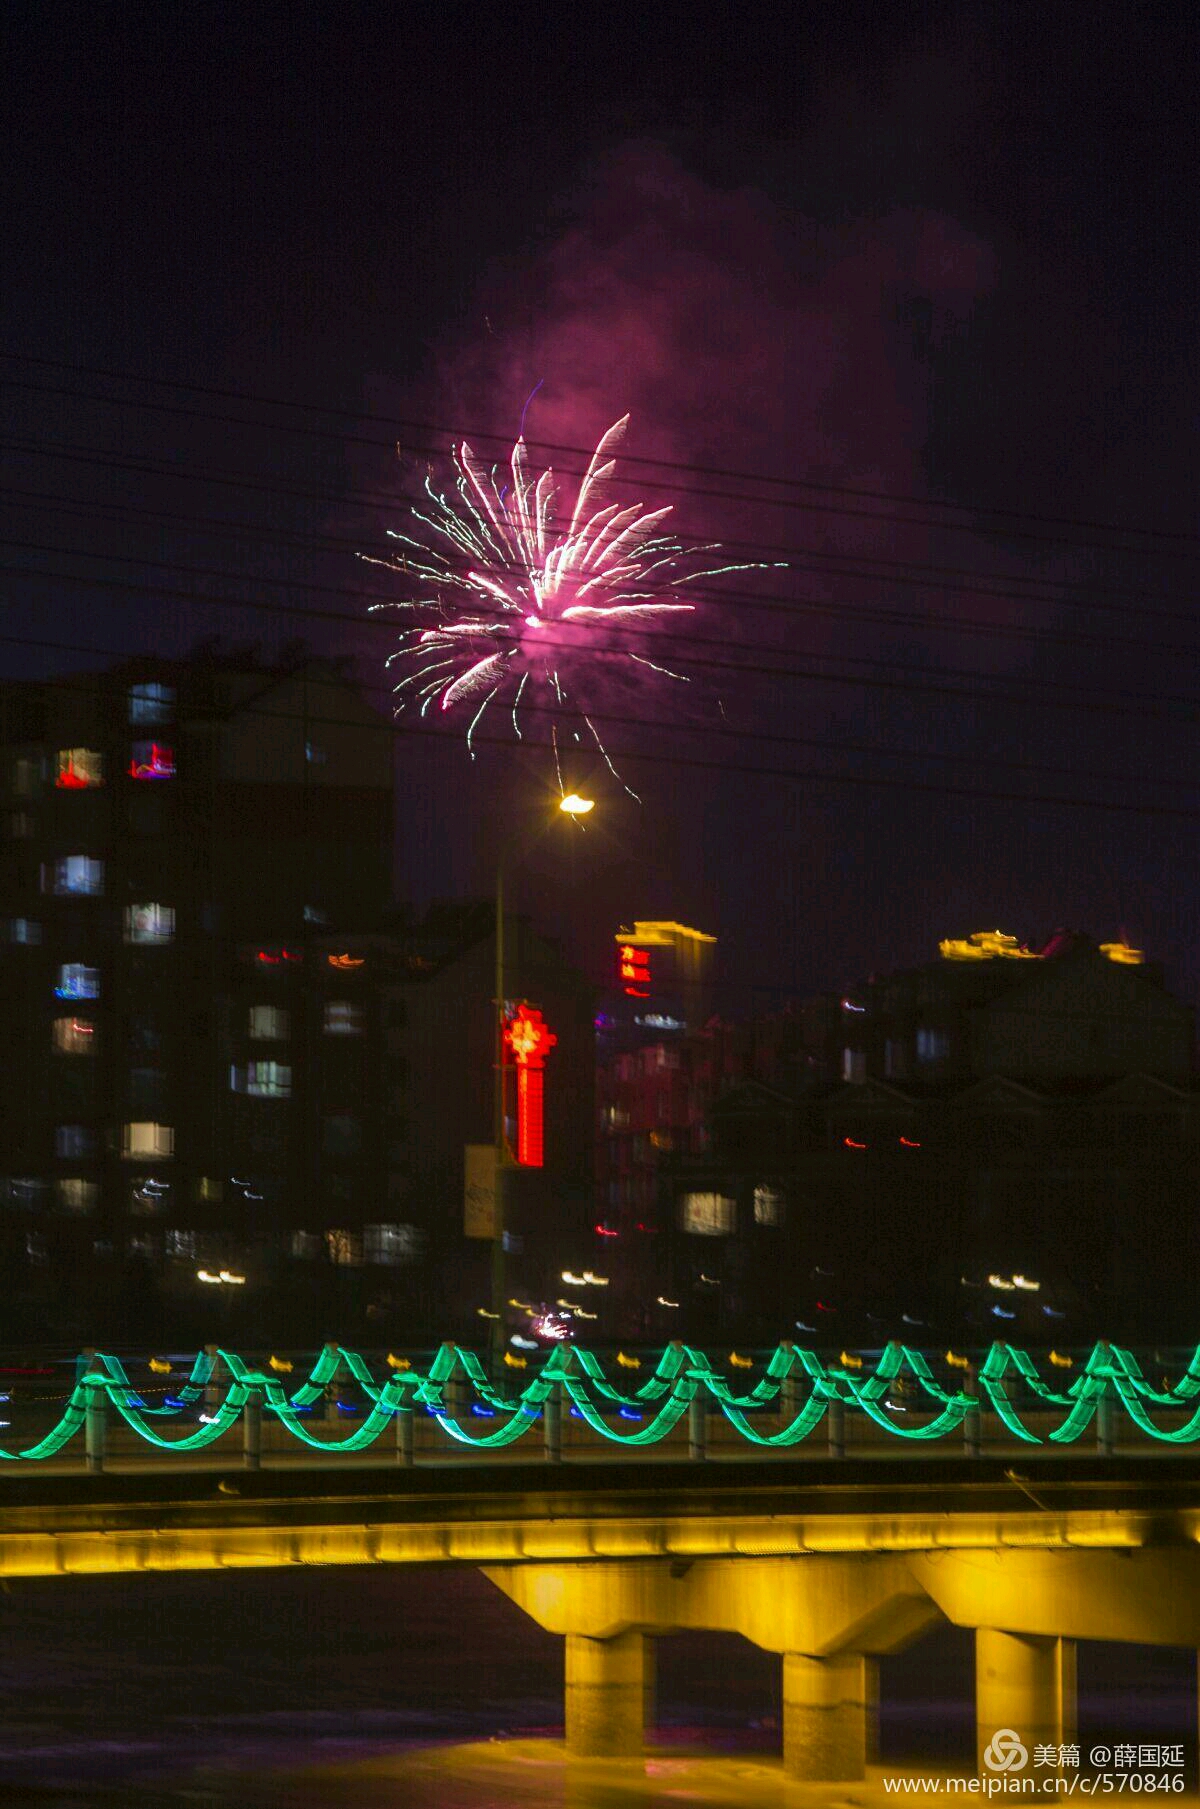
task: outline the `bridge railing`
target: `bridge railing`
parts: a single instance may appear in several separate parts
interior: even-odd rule
[[[227,1463],[238,1434],[245,1467],[302,1456],[317,1464],[339,1456],[378,1462],[541,1460],[551,1463],[653,1454],[698,1462],[770,1454],[806,1457],[883,1456],[903,1451],[974,1456],[1015,1447],[1048,1455],[1086,1442],[1104,1453],[1129,1442],[1171,1450],[1200,1443],[1200,1348],[1155,1387],[1130,1349],[1101,1341],[1076,1362],[1054,1353],[1040,1359],[1017,1347],[997,1342],[976,1362],[948,1351],[942,1360],[895,1341],[876,1353],[832,1357],[792,1345],[718,1366],[700,1349],[677,1340],[654,1358],[598,1353],[567,1343],[540,1353],[537,1364],[494,1381],[476,1352],[448,1342],[424,1360],[389,1355],[385,1362],[331,1343],[309,1365],[273,1356],[264,1361],[208,1345],[189,1366],[151,1358],[137,1378],[115,1353],[82,1352],[53,1424],[34,1424],[9,1401],[0,1475],[76,1452],[89,1470],[148,1458]]]

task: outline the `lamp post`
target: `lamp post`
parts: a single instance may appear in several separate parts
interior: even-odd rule
[[[493,1373],[498,1376],[504,1349],[504,1317],[507,1300],[505,1235],[508,1218],[507,1208],[508,1174],[513,1165],[506,1132],[506,1065],[505,1061],[506,997],[505,906],[505,868],[512,844],[504,844],[497,859],[495,937],[495,1020],[493,1137],[495,1150],[491,1271],[491,1311],[489,1343]],[[560,799],[558,811],[577,820],[593,811],[595,801],[571,791]]]

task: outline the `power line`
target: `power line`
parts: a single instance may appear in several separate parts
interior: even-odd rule
[[[814,551],[783,546],[760,547],[732,541],[725,543],[723,550],[736,551],[744,545],[748,551],[785,553],[789,568],[830,579],[853,578],[874,584],[896,583],[925,588],[918,573],[927,572],[939,579],[952,573],[967,582],[939,587],[1022,605],[1043,604],[1057,608],[1087,608],[1122,615],[1138,614],[1151,621],[1194,623],[1195,613],[1180,609],[1159,610],[1141,606],[1134,612],[1127,601],[1118,604],[1061,595],[1032,595],[985,583],[960,567],[925,566],[906,559],[888,560],[871,555],[845,555],[823,549]],[[71,448],[63,456],[112,468],[135,470],[140,475],[161,475],[172,481],[201,482],[262,491],[329,506],[368,506],[354,497],[266,484],[258,480],[162,465],[147,457],[135,462],[116,460],[94,448]],[[785,598],[776,593],[710,587],[696,592],[700,595],[733,598],[753,609],[803,613],[844,613],[846,602],[822,603],[812,599]],[[942,622],[959,626],[966,632],[1002,639],[1022,635],[1032,639],[1049,639],[1063,631],[980,622],[974,617],[936,615],[897,618],[901,627],[937,630]],[[357,540],[329,535],[308,537],[306,544],[343,549],[364,557],[366,550]],[[192,523],[195,518],[174,511],[154,511],[154,518]],[[1143,593],[1107,586],[1109,595],[1125,600]],[[1125,639],[1118,644],[1146,652],[1146,643]],[[205,518],[228,533],[236,524]],[[120,503],[83,505],[108,510],[122,508]],[[46,448],[23,445],[21,449],[42,456]],[[372,542],[382,553],[388,550],[385,539]],[[1032,583],[1040,581],[1014,576],[1010,583]],[[250,524],[241,524],[243,531],[264,534]],[[1175,643],[1172,650],[1188,653],[1192,650]],[[1064,585],[1066,580],[1049,580]]]
[[[988,532],[978,522],[926,520],[874,509],[856,509],[845,505],[770,497],[657,481],[649,483],[617,471],[609,481],[615,485],[633,486],[704,501],[721,501],[788,509],[922,529],[933,529],[962,532],[981,538]],[[1135,552],[1141,557],[1152,556],[1194,560],[1200,553],[1173,547],[1152,548],[1134,544],[1082,541],[1067,535],[1052,535],[1026,529],[1004,528],[1002,538],[1111,552]],[[135,408],[210,422],[215,425],[279,430],[279,425],[236,416],[221,416],[171,405],[65,391],[54,391],[75,400]],[[449,448],[367,440],[358,442],[382,451],[401,452],[423,460],[448,458]],[[393,506],[395,498],[373,497],[355,505],[365,507]],[[281,430],[298,434],[307,430],[287,426]],[[1137,533],[1143,530],[1118,528],[1111,531]],[[37,442],[21,450],[38,451]],[[566,471],[567,476],[582,476],[582,472]],[[1197,537],[1168,535],[1183,540]],[[119,467],[119,460],[104,461]],[[257,488],[247,480],[243,487]]]
[[[1019,792],[863,773],[833,773],[823,769],[798,769],[651,752],[640,750],[620,757],[633,763],[809,784],[892,790],[981,802],[1105,812],[1113,814],[1200,821],[1200,807],[1075,797],[1037,792]],[[461,754],[464,744],[461,736],[410,722],[365,724],[343,716],[327,716],[310,711],[254,710],[252,705],[238,706],[239,715],[261,715],[275,722],[291,720],[312,727],[337,726],[387,734],[399,740],[411,739],[453,746]],[[136,662],[137,657],[111,649],[4,635],[0,643],[46,647]],[[9,682],[11,686],[93,693],[92,683],[75,677]],[[338,685],[338,679],[308,675],[302,668],[292,673],[263,670],[262,677],[282,681],[295,677],[311,684]],[[511,736],[477,732],[474,745],[498,747],[515,754],[520,746]],[[580,756],[598,765],[600,753],[581,741]],[[642,719],[605,717],[605,723],[626,721],[639,729],[648,726]],[[833,752],[845,751],[841,744],[813,741],[811,745]],[[361,692],[362,687],[345,679],[346,688]],[[186,660],[164,660],[163,664],[186,665]]]
[[[767,546],[754,551],[788,553],[787,569],[809,575],[925,589],[947,590],[1020,605],[1101,612],[1147,620],[1196,625],[1195,609],[1156,609],[1136,601],[1141,596],[1162,597],[1168,593],[1064,579],[1030,578],[1010,573],[1001,584],[984,582],[968,569],[865,554],[851,555],[828,550]],[[71,498],[0,485],[0,497],[15,497],[22,508],[49,513],[113,513],[187,527],[212,527],[229,534],[248,535],[267,544],[362,556],[368,551],[361,540],[352,537],[282,530],[241,520],[143,508],[131,504]],[[800,608],[802,604],[774,593],[706,586],[696,595],[734,600],[761,611]],[[382,593],[367,593],[355,588],[288,579],[293,587],[368,600],[389,601]],[[1086,597],[1013,590],[1007,586],[1043,584],[1084,586],[1091,593]],[[944,615],[920,621],[972,622],[976,619]],[[746,542],[725,542],[725,550],[749,549]],[[255,581],[284,582],[258,573],[246,575]],[[161,566],[170,563],[150,556],[139,562]],[[117,557],[79,550],[78,557]],[[841,600],[826,607],[840,611],[849,605]],[[816,608],[814,600],[803,599],[803,608]],[[1099,597],[1121,599],[1113,602],[1099,601]],[[386,541],[381,543],[380,554],[388,550]]]
[[[770,745],[803,747],[834,753],[959,765],[985,765],[1005,771],[1034,773],[1093,781],[1098,784],[1154,785],[1177,790],[1200,790],[1200,775],[1193,781],[1178,777],[1115,772],[1090,772],[1033,761],[1014,761],[992,754],[955,753],[831,740],[827,738],[758,731],[677,718],[669,726],[672,732],[717,739]],[[615,713],[601,709],[588,710],[590,720],[600,724],[661,732],[669,725],[640,716]],[[0,635],[0,641],[64,651],[90,651],[109,657],[131,657],[111,648],[82,649],[72,644]],[[392,694],[384,685],[353,680],[354,688],[366,696],[377,697],[390,712]],[[523,715],[559,721],[568,713],[548,705],[522,704]],[[349,680],[333,677],[325,678],[305,670],[305,684],[342,690]],[[25,682],[65,689],[76,688],[71,680],[44,679]],[[460,738],[447,733],[446,739],[458,742]],[[273,718],[279,713],[265,712]]]
[[[737,482],[762,484],[817,493],[905,504],[912,507],[945,509],[998,519],[1024,521],[1090,532],[1136,534],[1153,539],[1198,542],[1196,534],[1136,524],[1124,524],[996,507],[980,503],[962,503],[948,499],[699,464],[623,453],[625,461],[653,470],[680,471]],[[0,351],[4,359],[37,367],[65,371],[109,381],[153,386],[224,401],[283,408],[357,422],[365,421],[422,434],[445,436],[452,441],[464,437],[461,430],[406,417],[385,415],[190,382],[110,370],[13,351]],[[540,441],[534,442],[547,451],[588,461],[594,448]],[[513,436],[477,428],[470,430],[470,438],[511,445]],[[85,396],[80,398],[122,404],[127,399]],[[39,387],[9,379],[10,387]],[[128,406],[147,406],[134,398],[128,398]],[[55,393],[79,396],[79,392],[64,389]],[[393,442],[363,441],[367,444],[386,446]],[[353,436],[342,436],[343,443],[351,443]],[[218,418],[197,410],[203,418]]]
[[[1152,715],[1161,720],[1179,720],[1152,707],[1164,703],[1181,705],[1190,710],[1200,705],[1200,698],[1186,694],[1092,689],[1090,696],[1070,697],[1060,681],[1025,681],[1053,685],[1052,695],[1030,698],[1011,691],[989,691],[977,688],[989,676],[972,669],[922,668],[844,655],[809,654],[809,659],[838,659],[843,663],[909,674],[907,679],[875,679],[750,660],[713,659],[695,651],[696,647],[729,647],[728,638],[690,637],[678,653],[671,653],[669,634],[656,635],[651,631],[630,631],[644,633],[647,645],[669,644],[665,657],[684,658],[694,671],[724,674],[728,678],[746,676],[824,684],[844,684],[861,688],[936,695],[1000,703],[1008,707],[1072,709],[1107,715]],[[46,582],[189,603],[216,609],[333,621],[360,630],[374,626],[370,619],[241,597],[225,597],[157,584],[137,585],[127,579],[4,564],[0,571]],[[1130,706],[1092,701],[1098,696],[1125,698]],[[965,679],[969,685],[945,683],[951,677]]]
[[[784,615],[825,617],[852,626],[865,622],[889,628],[917,629],[934,634],[966,635],[991,640],[1015,640],[1038,644],[1147,652],[1145,642],[1136,638],[1038,627],[984,622],[972,617],[942,614],[925,616],[885,609],[877,603],[845,600],[787,599],[774,595],[760,596],[713,585],[697,592],[698,598],[734,602]],[[395,606],[397,600],[379,592],[357,592],[350,587],[319,584],[304,580],[262,578],[261,574],[218,567],[199,567],[152,555],[148,557],[1,538],[0,547],[48,556],[126,564],[237,583],[269,582],[284,587],[344,597],[382,608]],[[671,651],[679,659],[692,647],[703,645],[744,646],[754,651],[750,643],[680,634],[665,623],[653,628],[622,627],[624,636]],[[370,613],[360,617],[300,604],[288,604],[288,614],[361,626],[381,627],[392,632],[390,620]],[[1157,642],[1152,650],[1156,655],[1200,658],[1200,644]],[[503,576],[503,567],[478,563],[471,569]],[[242,606],[253,609],[261,606],[247,599]],[[679,648],[672,650],[669,643],[679,641]],[[550,634],[542,637],[552,646]]]

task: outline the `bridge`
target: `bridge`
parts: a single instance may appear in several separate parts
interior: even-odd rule
[[[1129,1351],[1098,1345],[1061,1393],[1027,1355],[998,1346],[953,1388],[920,1353],[890,1346],[869,1370],[780,1347],[741,1388],[692,1348],[671,1346],[645,1378],[622,1390],[592,1353],[555,1349],[521,1388],[493,1384],[474,1354],[444,1345],[428,1366],[395,1367],[381,1380],[359,1355],[328,1346],[298,1387],[230,1352],[206,1351],[157,1408],[116,1358],[88,1354],[55,1426],[0,1464],[0,1577],[310,1564],[470,1563],[565,1644],[565,1720],[569,1752],[627,1758],[641,1750],[655,1639],[686,1628],[735,1632],[781,1657],[786,1771],[801,1779],[858,1778],[872,1758],[879,1655],[901,1650],[941,1619],[975,1631],[977,1724],[981,1750],[998,1728],[1016,1728],[1029,1748],[1069,1746],[1075,1722],[1075,1650],[1082,1639],[1200,1647],[1200,1477],[1195,1460],[1200,1364],[1194,1356],[1176,1382],[1153,1387]],[[362,1392],[354,1430],[308,1416],[348,1374]],[[733,1428],[736,1444],[713,1437],[712,1419]]]

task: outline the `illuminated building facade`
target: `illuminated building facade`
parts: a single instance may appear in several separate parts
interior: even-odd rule
[[[1191,1310],[1189,1278],[1200,1252],[1193,1180],[1200,1160],[1200,1098],[1193,1068],[1193,1013],[1125,943],[1096,946],[1082,936],[1060,933],[1038,952],[947,953],[927,967],[875,978],[794,1015],[788,1057],[726,1086],[712,1108],[710,1150],[672,1179],[670,1286],[731,1325],[759,1313],[766,1331],[799,1321],[825,1339],[953,1332],[975,1340],[1131,1334],[1155,1312],[1183,1324]]]
[[[673,921],[638,921],[616,932],[614,988],[602,999],[597,1021],[598,1209],[601,1218],[633,1227],[656,1217],[657,1177],[664,1155],[698,1149],[712,1092],[711,1043],[704,1030],[709,1017],[716,937]]]
[[[275,667],[209,654],[174,663],[145,661],[57,683],[0,689],[0,773],[8,844],[0,902],[0,1019],[8,1048],[20,1050],[0,1099],[0,1270],[14,1335],[119,1336],[138,1313],[212,1335],[214,1312],[245,1311],[256,1322],[384,1336],[392,1309],[473,1334],[488,1250],[463,1237],[464,1145],[492,1139],[494,906],[442,906],[417,925],[392,909],[393,733],[336,666],[310,659]],[[595,1004],[591,990],[553,946],[512,917],[505,960],[513,1001],[556,1042],[520,1037],[525,1060],[513,1067],[511,1143],[525,1151],[512,1196],[513,1237],[567,1267],[592,1214]],[[246,1276],[237,1307],[221,1294],[220,1272]]]
[[[663,1207],[664,1177],[679,1164],[700,1157],[708,1147],[708,1114],[726,1071],[730,1051],[726,1028],[711,1015],[717,938],[673,920],[639,920],[618,930],[614,939],[614,985],[602,1000],[597,1022],[597,1235],[605,1246],[594,1253],[615,1276],[613,1303],[628,1334],[671,1335],[670,1308],[657,1312],[657,1276],[671,1225]]]
[[[121,1275],[195,1274],[206,1250],[227,1240],[253,1246],[286,1227],[304,1186],[310,1148],[284,1121],[313,1119],[359,1026],[338,1019],[341,976],[331,969],[300,1003],[297,987],[321,966],[315,940],[336,926],[355,931],[380,920],[391,896],[392,748],[390,731],[335,664],[302,657],[277,667],[206,651],[182,662],[135,661],[103,673],[0,688],[0,748],[6,837],[0,953],[0,1013],[8,1047],[21,1049],[0,1102],[0,1255],[13,1298],[50,1301],[48,1327],[66,1299],[108,1301]]]
[[[701,1029],[711,1013],[712,978],[717,938],[673,920],[638,920],[617,930],[614,941],[614,979],[611,993],[604,1002],[602,1048],[641,1046],[658,1038]]]

